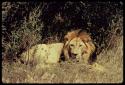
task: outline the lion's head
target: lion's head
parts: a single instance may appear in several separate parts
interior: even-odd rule
[[[82,58],[82,56],[85,52],[86,54],[87,47],[85,43],[78,37],[74,38],[69,42],[69,48],[68,46],[69,53],[71,58],[76,58],[77,61],[82,60],[79,58]]]
[[[81,62],[87,63],[88,63],[88,62],[91,58],[91,57],[95,51],[95,45],[94,45],[90,36],[88,33],[80,30],[79,31],[77,30],[73,31],[72,31],[68,33],[67,34],[65,37],[66,40],[64,48],[64,54],[67,60],[68,59],[74,59],[80,62],[83,61]]]

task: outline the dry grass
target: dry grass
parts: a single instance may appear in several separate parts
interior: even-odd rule
[[[20,2],[16,3],[4,2],[2,4],[2,60],[3,58],[2,65],[2,82],[5,83],[119,83],[123,82],[123,37],[112,36],[115,34],[122,35],[123,25],[123,8],[122,10],[123,4],[121,1],[119,4],[109,3],[90,3],[82,5],[84,3],[79,4],[79,6],[75,7],[75,5],[70,5],[72,2],[71,3],[67,2],[64,3],[65,6],[60,6],[62,10],[56,12],[56,10],[52,13],[50,9],[53,9],[52,5],[56,6],[60,4],[58,3],[53,2],[56,4],[44,2],[37,5],[38,3],[24,3]],[[3,60],[12,60],[19,57],[22,52],[39,43],[50,43],[63,41],[61,36],[71,29],[69,29],[70,25],[72,29],[78,29],[73,27],[78,24],[73,23],[77,21],[77,18],[80,22],[78,25],[80,25],[80,23],[88,23],[92,20],[90,23],[90,26],[86,27],[87,24],[85,24],[85,30],[90,30],[97,46],[99,51],[103,48],[102,47],[106,48],[102,53],[98,55],[97,62],[98,63],[103,66],[106,70],[102,72],[103,71],[98,71],[94,69],[92,69],[88,66],[83,64],[77,63],[61,62],[60,64],[48,66],[50,65],[48,65],[40,67],[36,67],[31,65],[26,65],[16,62],[10,63]],[[81,11],[77,13],[75,11],[74,13],[74,8],[79,8],[77,11]],[[58,36],[58,31],[57,33],[55,32],[59,30],[62,35]],[[71,11],[68,9],[73,9],[72,16],[70,14]],[[66,7],[69,11],[64,11]],[[20,19],[19,17],[23,17],[24,20]],[[109,27],[107,27],[106,21],[109,25]],[[120,4],[122,5],[118,8],[117,5],[121,5]],[[56,30],[56,28],[61,28],[58,30]],[[83,18],[79,20],[80,16],[81,17]],[[85,8],[83,12],[82,13],[83,8]],[[84,29],[84,26],[80,27]],[[91,10],[91,6],[92,8],[93,6],[92,11]],[[20,10],[24,8],[25,10]],[[44,11],[44,7],[45,9],[47,11]],[[105,17],[101,15],[106,15]],[[105,45],[105,44],[109,44],[110,45]],[[51,16],[50,18],[47,16]],[[32,6],[36,5],[35,7]],[[40,18],[45,17],[42,19]],[[99,18],[102,17],[102,19]],[[102,28],[99,27],[102,26]],[[104,4],[104,9],[103,7]],[[108,10],[103,10],[106,9]],[[60,12],[59,14],[57,13]],[[61,12],[61,17],[60,15]],[[80,21],[82,20],[83,22]],[[105,36],[100,36],[103,35]]]
[[[52,65],[50,66],[46,65],[46,67],[42,68],[43,67],[36,68],[34,65],[33,67],[31,66],[20,64],[16,62],[17,63],[8,63],[2,62],[2,79],[3,83],[122,83],[123,81],[123,40],[121,36],[118,40],[119,44],[115,47],[109,50],[106,50],[104,51],[99,55],[98,56],[97,62],[101,65],[103,65],[106,69],[106,70],[102,72],[88,68],[90,67],[82,64],[76,63],[61,62],[60,64],[56,65]]]

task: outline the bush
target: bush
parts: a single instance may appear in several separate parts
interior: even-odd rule
[[[59,42],[63,42],[63,38],[65,34],[69,31],[73,29],[78,29],[80,28],[86,30],[91,34],[95,44],[96,44],[97,48],[97,53],[98,55],[101,51],[114,46],[116,44],[110,42],[115,42],[111,39],[116,40],[115,35],[120,36],[123,34],[123,2],[94,2],[85,2],[81,1],[75,2],[68,1],[64,2],[63,1],[61,2],[40,2],[42,3],[36,2],[3,2],[2,5],[2,46],[3,50],[2,51],[3,57],[12,54],[11,58],[18,55],[24,51],[25,50],[38,43],[44,43]]]
[[[28,49],[32,46],[38,43],[38,41],[39,43],[41,39],[41,35],[40,32],[43,27],[43,22],[42,24],[39,20],[40,12],[39,6],[35,8],[34,8],[27,18],[24,15],[24,19],[23,22],[20,27],[16,26],[18,24],[13,24],[15,25],[13,30],[12,30],[8,33],[6,35],[6,32],[3,32],[4,36],[3,34],[2,42],[3,40],[2,45],[3,49],[4,47],[3,54],[3,59],[4,57],[10,59],[8,60],[12,60],[17,57],[24,51]],[[8,41],[7,39],[6,41],[7,37],[11,38]]]

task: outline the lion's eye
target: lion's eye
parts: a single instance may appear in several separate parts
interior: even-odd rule
[[[72,47],[75,45],[71,44],[69,45]]]
[[[79,45],[79,47],[82,47],[82,45]]]

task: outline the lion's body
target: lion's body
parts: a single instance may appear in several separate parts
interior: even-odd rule
[[[37,64],[39,64],[43,63],[41,64],[46,63],[55,63],[59,62],[59,59],[62,52],[63,47],[63,43],[55,43],[53,44],[39,44],[34,46],[25,52],[21,54],[21,61],[23,61],[25,63],[33,63],[33,62]]]
[[[63,43],[60,43],[56,44],[49,44],[48,47],[49,52],[48,57],[46,61],[46,63],[58,63],[63,49],[63,45],[65,45]]]

